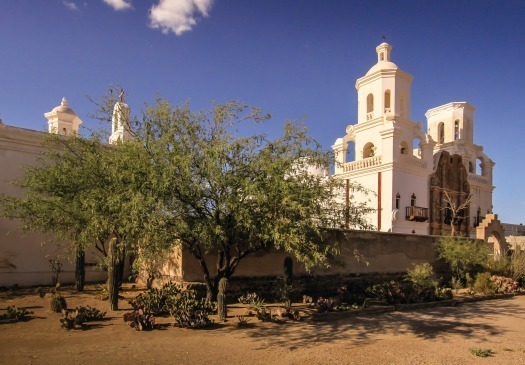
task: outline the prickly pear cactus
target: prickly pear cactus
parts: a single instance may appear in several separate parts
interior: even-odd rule
[[[217,297],[218,301],[218,312],[219,318],[221,321],[225,321],[227,316],[226,294],[227,289],[228,285],[228,279],[226,278],[221,278],[219,282],[219,292]]]

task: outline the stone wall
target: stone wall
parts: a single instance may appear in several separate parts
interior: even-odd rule
[[[363,231],[340,230],[333,232],[332,240],[339,243],[341,254],[329,269],[314,269],[309,272],[305,270],[304,266],[294,260],[294,273],[296,277],[313,275],[317,276],[359,274],[385,274],[405,272],[415,264],[427,262],[431,263],[437,271],[447,271],[447,265],[437,260],[436,245],[440,237],[432,236]],[[281,251],[270,249],[246,257],[240,263],[235,273],[235,277],[254,277],[283,276],[284,258],[293,256]],[[195,282],[202,281],[202,273],[198,262],[188,251],[182,251],[180,258],[181,275],[172,274],[171,276],[186,282]],[[205,259],[210,270],[215,267],[215,257],[209,254]],[[356,261],[355,252],[362,256],[361,262]]]
[[[32,232],[26,233],[20,232],[19,221],[0,218],[0,287],[7,287],[15,285],[24,286],[51,284],[53,275],[47,257],[54,257],[58,254],[62,256],[63,270],[59,277],[59,281],[66,283],[74,282],[74,264],[68,260],[64,251],[57,252],[52,237]],[[10,182],[20,177],[24,170],[24,166],[34,164],[43,151],[41,144],[46,133],[21,128],[13,127],[0,123],[0,192],[11,195],[22,194],[20,190],[13,186]],[[100,281],[106,278],[107,274],[96,269],[95,265],[98,261],[95,252],[87,252],[86,258],[87,263],[92,265],[86,267],[86,281]],[[43,241],[51,242],[47,246],[42,246]]]

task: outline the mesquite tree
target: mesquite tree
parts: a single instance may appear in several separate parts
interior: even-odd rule
[[[333,154],[322,150],[316,141],[309,137],[304,126],[298,123],[286,123],[280,137],[273,140],[262,134],[243,136],[236,131],[238,125],[249,121],[260,122],[270,118],[259,110],[233,102],[215,106],[211,112],[192,112],[188,105],[173,107],[165,100],[160,100],[146,109],[141,123],[136,126],[135,142],[145,153],[144,161],[151,165],[148,169],[151,190],[146,193],[156,204],[148,219],[155,224],[142,231],[143,238],[155,242],[166,242],[181,245],[199,261],[207,288],[207,299],[215,298],[220,280],[232,276],[243,259],[250,254],[271,247],[291,253],[308,268],[315,266],[329,266],[331,258],[338,253],[337,242],[329,242],[327,228],[339,228],[349,221],[351,227],[369,228],[364,216],[372,210],[364,204],[357,203],[348,207],[342,198],[343,181],[326,176],[311,174],[312,169],[328,169],[333,162]],[[365,192],[361,186],[353,185],[353,191]],[[208,254],[216,261],[211,263]]]

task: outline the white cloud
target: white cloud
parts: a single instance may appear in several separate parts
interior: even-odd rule
[[[113,8],[114,10],[119,11],[125,10],[133,8],[131,2],[131,0],[103,0],[106,4]]]
[[[160,28],[164,34],[168,34],[170,31],[179,36],[183,34],[184,32],[189,31],[196,25],[198,20],[197,16],[200,14],[206,18],[213,4],[213,0],[159,0],[158,4],[151,7],[149,12],[150,24],[151,28]]]
[[[64,6],[70,10],[75,11],[79,11],[79,9],[75,3],[71,1],[68,1],[64,0],[63,3]]]

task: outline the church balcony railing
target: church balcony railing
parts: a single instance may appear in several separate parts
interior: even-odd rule
[[[423,222],[427,221],[429,217],[428,216],[428,208],[419,207],[415,206],[407,206],[406,209],[406,220],[412,221]]]
[[[468,181],[476,182],[482,184],[489,184],[489,180],[487,177],[473,173],[468,173]]]
[[[385,108],[384,111],[385,114],[390,113],[391,113],[391,108]]]
[[[367,116],[367,121],[369,121],[373,119],[374,117],[374,113],[372,112],[368,112],[366,116]]]
[[[349,162],[343,165],[343,172],[347,172],[354,171],[371,167],[381,165],[382,161],[382,156],[372,156],[374,157],[364,158],[366,159],[350,162]]]

